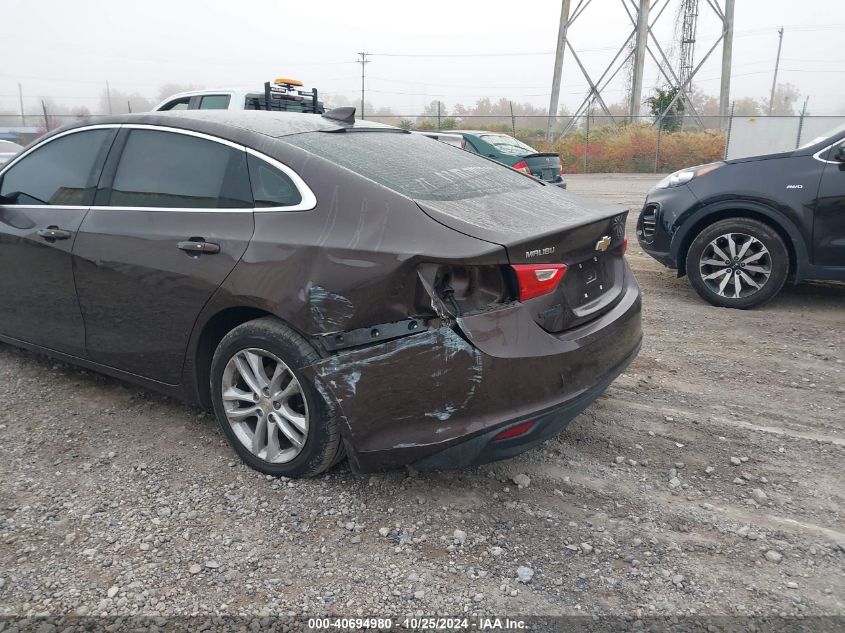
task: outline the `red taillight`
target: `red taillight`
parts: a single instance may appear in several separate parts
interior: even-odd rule
[[[628,239],[627,234],[625,234],[621,248],[621,254],[623,257],[626,253],[628,245]]]
[[[498,434],[493,439],[493,441],[508,439],[520,436],[530,431],[534,424],[534,421],[527,421],[506,429]]]
[[[567,269],[566,264],[513,264],[512,268],[515,272],[519,287],[519,301],[525,301],[552,292],[563,277]]]
[[[514,165],[513,164],[513,169],[522,172],[531,176],[531,172],[526,161],[525,160],[521,160]]]

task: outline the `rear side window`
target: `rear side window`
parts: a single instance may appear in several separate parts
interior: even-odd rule
[[[230,95],[206,95],[201,97],[199,109],[227,109],[230,101]]]
[[[433,143],[424,136],[390,131],[348,131],[344,132],[316,132],[287,136],[284,141],[302,148],[411,198],[423,200],[457,200],[543,186],[535,181],[507,167],[445,143]]]
[[[245,152],[213,141],[178,133],[137,129],[130,131],[115,174],[109,202],[110,206],[184,208],[246,208],[252,206]]]
[[[302,196],[294,184],[288,176],[268,163],[250,154],[248,158],[249,171],[253,196],[256,208],[278,207],[293,206],[302,202]]]
[[[73,133],[49,142],[31,152],[7,171],[0,186],[0,195],[13,199],[15,204],[30,205],[84,206],[92,204],[106,150],[105,141],[112,136],[114,129],[99,129]]]

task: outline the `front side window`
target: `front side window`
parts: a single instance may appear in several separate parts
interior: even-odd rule
[[[161,111],[180,110],[185,110],[189,108],[191,97],[185,97],[183,98],[177,99],[169,102],[160,108]]]
[[[216,142],[184,134],[160,131],[132,129],[129,134],[115,174],[109,202],[110,206],[133,207],[196,208],[249,208],[252,204],[245,152]]]
[[[48,142],[37,148],[11,167],[3,176],[0,192],[4,199],[4,204],[78,206],[84,206],[92,204],[106,149],[105,142],[114,132],[110,129],[98,129],[73,133]]]
[[[230,95],[206,95],[201,97],[199,109],[227,109],[229,105],[230,99]]]
[[[283,207],[297,205],[302,202],[302,196],[290,178],[285,174],[266,162],[252,155],[248,155],[249,170],[253,196],[256,208]]]

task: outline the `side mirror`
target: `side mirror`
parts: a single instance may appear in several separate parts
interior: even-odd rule
[[[845,143],[840,145],[836,151],[834,152],[833,159],[839,162],[845,163]]]
[[[7,195],[0,195],[0,205],[12,205],[17,204],[18,198],[21,192],[13,192]]]

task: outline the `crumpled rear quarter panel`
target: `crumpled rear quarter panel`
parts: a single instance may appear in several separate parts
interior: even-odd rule
[[[551,410],[578,396],[622,364],[638,346],[641,339],[639,290],[631,274],[625,298],[607,314],[562,336],[550,335],[537,326],[520,304],[463,318],[453,326],[445,325],[397,340],[335,355],[303,369],[339,416],[354,470],[366,472],[390,469],[413,463],[459,442],[514,420]]]

